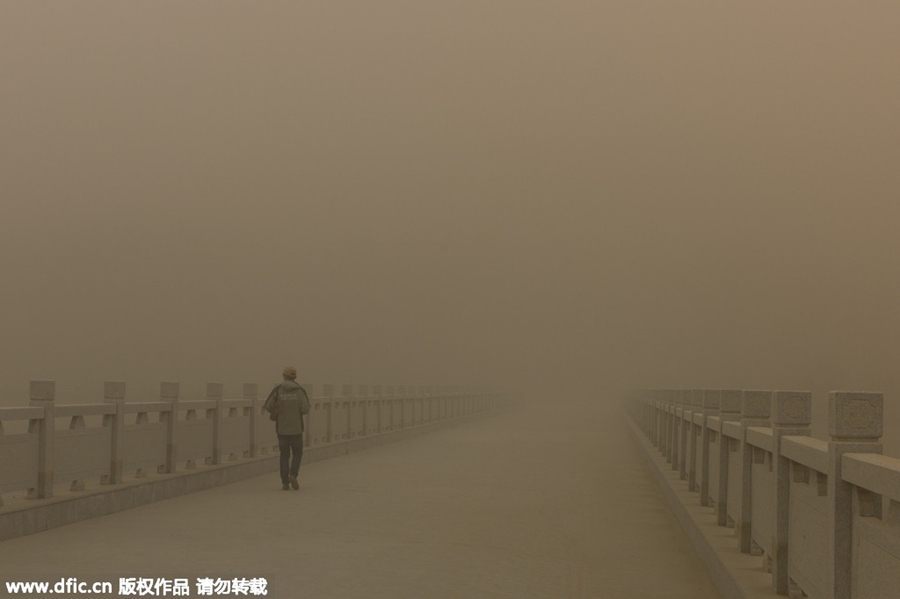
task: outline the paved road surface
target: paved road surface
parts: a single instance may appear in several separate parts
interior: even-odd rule
[[[351,455],[306,465],[301,470],[301,491],[282,492],[276,475],[269,475],[0,543],[0,579],[57,581],[64,576],[86,581],[110,580],[117,589],[119,577],[189,577],[193,586],[196,578],[267,578],[269,597],[402,599],[407,598],[648,598],[701,599],[718,597],[707,575],[641,461],[619,416],[604,419],[598,408],[579,407],[554,415],[526,410],[476,421]]]

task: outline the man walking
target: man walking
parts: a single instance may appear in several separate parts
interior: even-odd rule
[[[276,421],[276,432],[278,437],[280,454],[280,472],[282,483],[282,490],[299,489],[298,477],[302,451],[302,433],[304,429],[303,416],[310,411],[310,403],[306,391],[296,382],[297,372],[296,367],[288,366],[283,371],[283,382],[275,386],[269,395],[263,408],[270,413],[272,419]]]

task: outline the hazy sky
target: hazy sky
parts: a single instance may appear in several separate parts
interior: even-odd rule
[[[575,382],[579,385],[900,390],[900,279],[898,269],[900,198],[900,3],[886,2],[512,1],[290,1],[280,2],[5,2],[0,5],[0,71],[2,107],[0,226],[0,391],[22,406],[29,378],[56,378],[61,394],[97,393],[104,379],[125,379],[138,393],[154,393],[159,380],[178,380],[197,393],[204,381],[223,381],[232,395],[241,381],[275,382],[283,364],[297,364],[305,381],[342,383]]]

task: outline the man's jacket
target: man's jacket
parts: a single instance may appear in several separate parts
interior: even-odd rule
[[[308,413],[310,409],[310,402],[305,390],[293,380],[285,380],[281,384],[276,385],[270,393],[264,405],[264,409],[268,412],[277,411],[276,432],[281,435],[294,435],[302,433],[304,429],[303,415]]]

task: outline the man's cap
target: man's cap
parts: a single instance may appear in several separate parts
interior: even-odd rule
[[[286,366],[283,371],[283,377],[294,379],[297,375],[297,369],[292,366]]]

